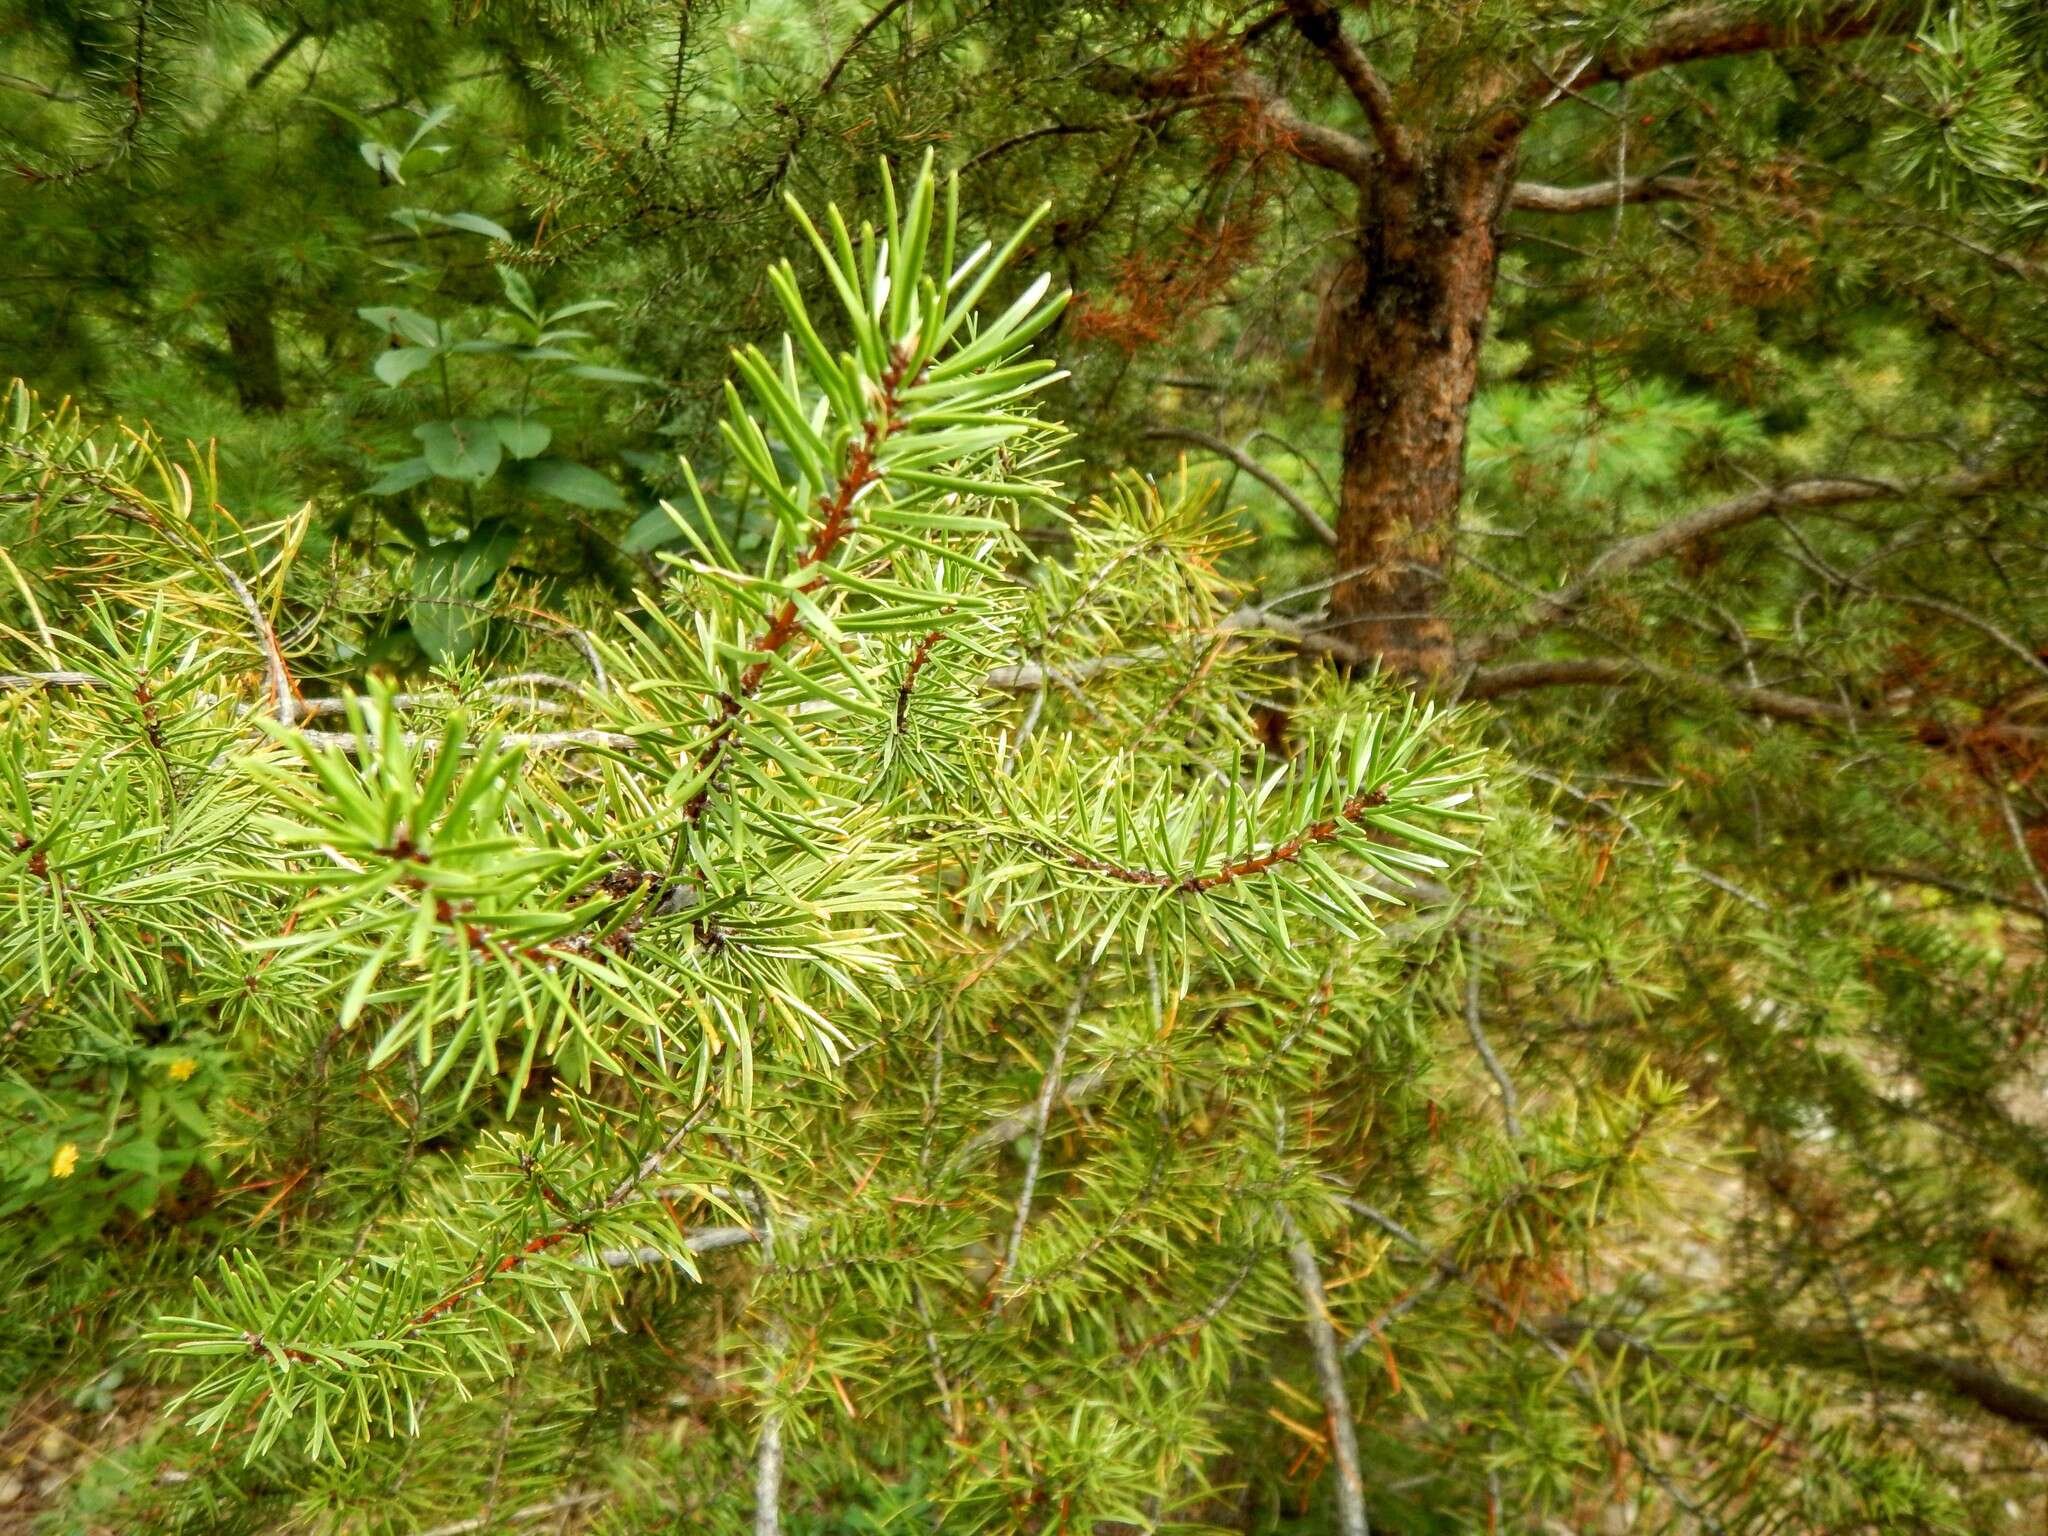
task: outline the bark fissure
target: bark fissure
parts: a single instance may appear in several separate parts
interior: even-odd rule
[[[1343,372],[1342,464],[1335,564],[1350,575],[1332,590],[1332,611],[1345,641],[1400,675],[1434,680],[1447,674],[1453,663],[1452,626],[1438,611],[1438,591],[1446,578],[1463,481],[1467,421],[1478,378],[1479,352],[1496,282],[1501,220],[1513,181],[1513,159],[1453,152],[1424,161],[1411,175],[1387,177],[1362,189],[1353,254],[1332,309],[1334,356]]]

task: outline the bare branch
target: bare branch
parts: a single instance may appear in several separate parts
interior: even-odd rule
[[[598,748],[629,751],[642,745],[637,737],[621,732],[591,728],[541,732],[502,732],[496,738],[499,744],[543,752]],[[105,680],[93,674],[69,670],[26,673],[0,673],[0,692],[63,687],[97,688],[106,686]],[[300,729],[295,734],[313,746],[338,748],[349,754],[360,753],[364,743],[354,732]],[[341,713],[346,708],[343,699],[322,697],[308,702],[306,718]],[[456,702],[427,695],[398,695],[393,702],[398,708],[431,707]],[[406,732],[398,738],[408,746],[435,746],[442,739],[438,734]],[[521,706],[538,713],[559,713],[561,706],[531,699]],[[489,702],[510,701],[485,695]],[[288,687],[282,697],[291,700]],[[285,724],[295,723],[287,716]]]
[[[1599,586],[1714,535],[1746,525],[1770,513],[1912,497],[1962,497],[1981,494],[1995,487],[2003,476],[1997,472],[1964,471],[1924,481],[1906,481],[1877,477],[1835,477],[1808,479],[1760,489],[1687,513],[1649,532],[1616,543],[1595,559],[1576,580],[1541,599],[1530,616],[1471,641],[1460,653],[1462,662],[1482,662],[1509,646],[1572,616]]]
[[[734,1226],[711,1226],[691,1229],[685,1233],[681,1245],[685,1252],[695,1255],[750,1245],[764,1240],[766,1234],[763,1228]],[[623,1269],[672,1265],[678,1262],[668,1250],[652,1246],[605,1249],[597,1257],[606,1268]]]
[[[1329,61],[1367,118],[1375,140],[1391,171],[1405,171],[1413,166],[1414,154],[1406,132],[1398,120],[1392,94],[1357,43],[1344,34],[1340,12],[1326,0],[1286,0],[1288,14],[1297,32]]]
[[[1335,548],[1336,530],[1290,486],[1248,453],[1217,436],[1197,429],[1173,426],[1160,426],[1147,429],[1142,435],[1147,439],[1184,441],[1197,445],[1222,457],[1269,489],[1288,506],[1324,545]]]
[[[2016,854],[2026,872],[2040,909],[2048,912],[2048,879],[2034,853],[2009,796],[2002,785],[1992,782],[1991,787]]]
[[[1482,948],[1476,931],[1468,930],[1465,937],[1466,981],[1465,1014],[1469,1034],[1475,1048],[1501,1095],[1503,1118],[1510,1138],[1519,1143],[1524,1132],[1519,1117],[1519,1098],[1513,1083],[1493,1049],[1483,1027],[1481,1002]]]
[[[1198,82],[1173,75],[1149,75],[1137,71],[1096,67],[1088,74],[1097,89],[1154,100],[1188,98],[1206,94],[1262,115],[1277,137],[1296,158],[1361,184],[1378,171],[1383,161],[1374,143],[1303,117],[1266,78],[1248,69],[1237,70],[1220,82]]]
[[[1342,1362],[1329,1316],[1327,1296],[1312,1247],[1285,1205],[1275,1207],[1288,1247],[1288,1257],[1305,1310],[1305,1323],[1331,1438],[1332,1458],[1337,1476],[1339,1524],[1344,1536],[1369,1536],[1356,1429],[1343,1376]]]
[[[1373,145],[1348,133],[1305,118],[1264,78],[1248,70],[1239,72],[1229,80],[1229,95],[1249,109],[1263,115],[1296,157],[1306,163],[1336,172],[1359,184],[1380,170],[1380,158]]]
[[[516,691],[493,686],[480,691],[467,700],[450,693],[401,693],[390,696],[386,702],[390,708],[399,711],[443,709],[454,710],[467,704],[515,706],[522,713],[557,716],[569,713],[568,706],[556,701],[521,697]],[[349,699],[341,696],[323,696],[300,700],[300,719],[346,716]]]
[[[1300,651],[1326,656],[1335,661],[1348,665],[1360,666],[1369,664],[1376,658],[1336,635],[1264,608],[1247,605],[1234,610],[1219,622],[1219,629],[1264,633],[1283,639]]]
[[[1967,902],[1978,903],[2026,913],[2048,921],[2048,905],[2040,906],[1929,870],[1915,868],[1853,867],[1840,872],[1845,876],[1891,885],[1914,885],[1944,892]]]
[[[1141,120],[1134,117],[1110,123],[1071,123],[1057,122],[1011,135],[976,152],[961,165],[961,175],[966,175],[986,163],[1023,146],[1048,138],[1107,132],[1120,124]]]
[[[23,673],[0,673],[0,691],[23,691],[47,688],[72,687],[84,687],[93,688],[106,686],[105,680],[94,674],[76,671],[46,671]]]
[[[79,95],[64,92],[29,78],[0,71],[0,87],[16,90],[54,102],[72,104],[82,102],[85,98]]]
[[[1059,1089],[1064,1061],[1076,1024],[1087,1000],[1090,973],[1084,969],[1057,1033],[1051,1061],[1043,1076],[1040,1094],[1032,1112],[1032,1141],[1010,1235],[1002,1261],[990,1277],[987,1288],[991,1297],[1005,1277],[1013,1272],[1029,1218],[1041,1164],[1044,1139],[1053,1100]]]
[[[638,738],[624,733],[599,729],[572,729],[552,732],[503,732],[495,737],[499,745],[539,752],[571,751],[581,749],[604,748],[620,751],[634,750],[641,745]],[[360,752],[363,742],[352,732],[301,730],[298,737],[316,746],[337,747],[348,753]],[[438,743],[439,737],[426,734],[405,733],[401,739],[409,745],[430,746]]]
[[[2048,1396],[1980,1364],[1906,1346],[1861,1340],[1852,1332],[1777,1326],[1757,1335],[1762,1350],[1792,1364],[1875,1375],[1911,1389],[1934,1387],[2028,1432],[2036,1439],[2048,1442]],[[1622,1331],[1558,1317],[1540,1325],[1545,1335],[1568,1340],[1586,1339],[1608,1354],[1646,1353],[1645,1346]]]
[[[1511,210],[1560,214],[1573,214],[1610,209],[1621,205],[1680,200],[1693,202],[1704,196],[1704,184],[1694,178],[1658,175],[1646,175],[1587,185],[1564,187],[1518,181],[1512,188],[1508,205]]]
[[[466,1536],[470,1533],[483,1531],[495,1525],[523,1525],[536,1523],[552,1517],[565,1517],[569,1512],[605,1502],[612,1497],[610,1490],[592,1490],[568,1493],[555,1499],[525,1507],[501,1516],[482,1515],[434,1527],[422,1532],[419,1536]]]
[[[1167,103],[1149,110],[1101,122],[1079,123],[1056,122],[1014,134],[976,152],[960,166],[962,176],[1014,150],[1047,138],[1112,132],[1122,128],[1147,127],[1166,121],[1177,114],[1205,104],[1205,98],[1190,97],[1180,101]]]
[[[784,1466],[784,1406],[770,1395],[764,1403],[755,1464],[755,1503],[752,1526],[753,1536],[781,1536],[780,1505]],[[790,1341],[787,1328],[781,1316],[772,1314],[766,1320],[763,1341],[769,1375],[778,1378],[787,1359]],[[775,1267],[776,1236],[767,1200],[756,1197],[749,1201],[761,1226],[760,1240],[763,1258],[762,1274]]]
[[[275,709],[280,723],[288,727],[295,722],[296,710],[292,686],[281,648],[275,634],[247,586],[223,563],[216,562],[223,577],[247,615],[264,654],[268,684],[273,696]]]
[[[1560,686],[1620,687],[1649,683],[1719,694],[1739,710],[1795,722],[1878,725],[1890,723],[1888,716],[1769,687],[1757,687],[1622,657],[1565,657],[1478,668],[1466,679],[1462,692],[1468,699],[1491,699],[1517,692]]]
[[[829,95],[855,52],[860,49],[881,25],[906,4],[908,0],[886,0],[855,33],[831,66],[818,89],[817,96],[822,97]]]
[[[1032,1105],[999,1116],[961,1145],[944,1166],[942,1174],[949,1175],[977,1161],[1032,1129],[1038,1122],[1035,1101]],[[1079,1103],[1093,1097],[1109,1080],[1107,1069],[1093,1068],[1057,1086],[1056,1096],[1070,1103]]]
[[[1836,0],[1804,15],[1775,16],[1752,5],[1711,1],[1664,12],[1639,44],[1619,46],[1596,55],[1572,83],[1576,89],[1628,79],[1680,64],[1730,56],[1839,44],[1874,35],[1910,32],[1918,23],[1907,7],[1876,6],[1869,0]]]
[[[756,1456],[755,1477],[755,1504],[752,1527],[754,1536],[780,1536],[780,1497],[784,1464],[783,1425],[781,1408],[771,1404],[764,1410]],[[779,1357],[781,1352],[780,1327],[776,1324],[774,1332],[779,1336],[771,1339],[771,1350]]]
[[[1715,58],[1840,44],[1875,35],[1910,34],[1919,23],[1913,7],[1862,0],[1831,0],[1813,12],[1793,17],[1773,16],[1749,4],[1706,0],[1666,11],[1654,20],[1640,42],[1618,44],[1589,54],[1579,50],[1536,69],[1488,114],[1473,134],[1474,142],[1503,152],[1510,148],[1535,117],[1568,95],[1576,98],[1591,86],[1628,80],[1668,67]]]
[[[1215,633],[1269,634],[1306,653],[1324,655],[1347,665],[1365,665],[1372,658],[1335,635],[1266,608],[1246,604],[1217,620]],[[1041,690],[1051,681],[1071,686],[1108,671],[1159,659],[1164,653],[1157,648],[1148,647],[1122,655],[1100,656],[1061,663],[1057,668],[1031,661],[992,669],[984,677],[985,685],[996,690],[1021,693]]]
[[[246,80],[244,90],[249,93],[258,90],[292,55],[313,33],[312,26],[300,20],[278,46],[259,63]]]

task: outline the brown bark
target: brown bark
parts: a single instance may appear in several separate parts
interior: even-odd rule
[[[1356,243],[1331,319],[1345,390],[1336,561],[1347,576],[1332,591],[1332,611],[1344,640],[1394,673],[1420,679],[1442,678],[1454,662],[1452,627],[1435,611],[1449,560],[1462,486],[1467,420],[1477,381],[1479,352],[1495,286],[1500,220],[1513,182],[1513,159],[1452,150],[1362,185]]]

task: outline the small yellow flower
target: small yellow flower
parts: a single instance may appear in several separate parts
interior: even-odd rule
[[[60,1179],[69,1177],[74,1173],[78,1159],[78,1149],[75,1143],[65,1143],[57,1149],[52,1159],[50,1173],[52,1178]]]
[[[167,1068],[167,1074],[173,1081],[182,1083],[194,1076],[198,1069],[198,1063],[193,1058],[183,1057],[172,1061]]]

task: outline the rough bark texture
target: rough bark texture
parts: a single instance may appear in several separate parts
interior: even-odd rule
[[[225,328],[239,402],[245,411],[274,413],[284,410],[286,402],[274,320],[270,308],[260,301],[235,303],[225,311]]]
[[[1357,245],[1332,317],[1339,331],[1333,351],[1346,375],[1336,565],[1348,575],[1332,591],[1343,638],[1394,674],[1438,679],[1453,665],[1453,634],[1436,609],[1452,543],[1462,485],[1467,420],[1477,381],[1479,351],[1496,281],[1499,224],[1512,182],[1512,158],[1455,153],[1423,158],[1407,173],[1374,180],[1361,188]]]

